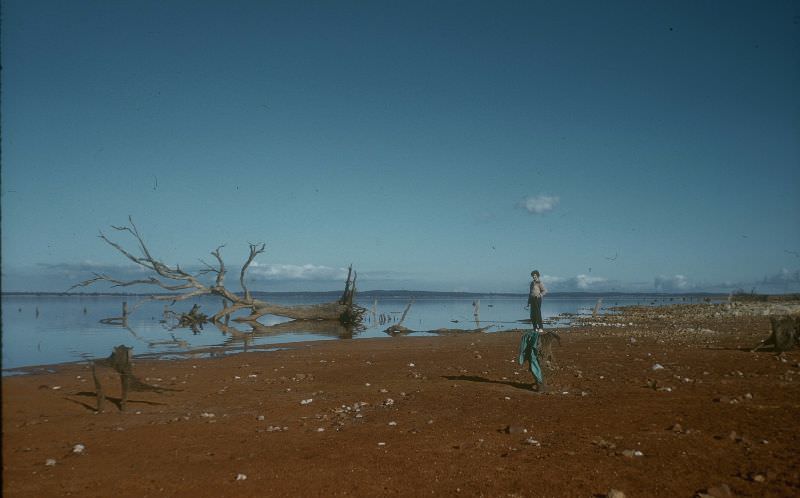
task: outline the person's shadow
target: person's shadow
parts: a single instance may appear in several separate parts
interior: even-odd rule
[[[532,390],[534,383],[525,383],[508,380],[495,380],[473,375],[460,375],[458,376],[444,376],[442,377],[451,380],[477,382],[507,385],[511,387],[528,391]]]

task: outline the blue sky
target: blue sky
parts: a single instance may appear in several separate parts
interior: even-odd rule
[[[673,291],[755,289],[764,292],[800,291],[800,8],[798,2],[265,2],[2,1],[2,290],[61,290],[99,270],[130,276],[125,259],[96,237],[98,231],[134,218],[153,251],[168,263],[190,268],[221,243],[229,267],[243,262],[249,241],[268,244],[251,272],[251,287],[260,290],[323,290],[339,288],[350,263],[358,270],[362,288],[525,293],[531,269],[539,268],[551,290]]]

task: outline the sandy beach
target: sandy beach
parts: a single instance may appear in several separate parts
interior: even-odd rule
[[[90,368],[85,364],[57,365],[50,372],[3,378],[3,494],[8,497],[79,496],[606,496],[613,488],[629,496],[798,496],[800,489],[800,352],[795,349],[779,357],[770,352],[748,352],[770,333],[769,315],[796,311],[797,302],[681,305],[657,308],[628,308],[623,314],[590,319],[576,328],[561,331],[562,345],[554,349],[557,368],[545,371],[552,390],[544,394],[531,391],[531,374],[515,361],[522,331],[299,343],[281,351],[239,354],[221,358],[174,361],[135,361],[134,373],[144,381],[174,390],[162,393],[132,392],[126,412],[118,411],[119,379],[110,369],[99,370],[109,398],[105,412],[98,414]]]

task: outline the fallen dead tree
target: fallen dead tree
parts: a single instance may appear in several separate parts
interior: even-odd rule
[[[350,267],[343,294],[338,301],[311,305],[287,306],[274,304],[254,298],[246,284],[246,272],[255,257],[265,251],[265,244],[249,244],[249,256],[239,272],[239,282],[243,291],[241,295],[226,289],[224,282],[227,270],[221,255],[222,245],[210,253],[217,260],[214,265],[202,261],[204,268],[194,274],[184,270],[178,265],[170,266],[153,256],[133,221],[129,216],[129,226],[111,226],[116,231],[126,233],[134,239],[138,248],[138,255],[111,239],[101,232],[99,237],[135,264],[149,271],[151,276],[139,279],[123,280],[101,273],[95,273],[94,277],[72,286],[67,292],[79,287],[85,287],[98,282],[108,282],[114,287],[127,287],[139,285],[150,286],[171,294],[152,294],[136,304],[131,312],[147,301],[181,301],[205,295],[216,295],[223,299],[224,306],[207,320],[215,323],[241,310],[249,310],[249,315],[233,319],[240,322],[256,322],[260,317],[269,314],[300,320],[320,320],[335,321],[354,328],[360,325],[365,310],[354,304],[357,273]],[[204,283],[201,279],[209,275],[216,275],[213,283]]]

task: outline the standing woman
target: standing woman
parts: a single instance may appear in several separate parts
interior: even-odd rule
[[[526,308],[530,306],[530,318],[533,330],[524,334],[521,339],[519,350],[519,357],[518,361],[520,365],[524,365],[525,361],[528,361],[530,370],[536,382],[532,388],[539,392],[547,392],[547,387],[545,384],[542,371],[538,361],[538,357],[540,344],[540,332],[543,332],[543,327],[541,311],[541,302],[546,290],[540,280],[540,276],[538,270],[534,270],[531,274],[532,278],[528,300]]]
[[[543,332],[543,321],[541,311],[542,298],[547,292],[540,279],[540,274],[538,270],[534,270],[531,274],[532,280],[530,284],[530,289],[528,301],[528,305],[530,306],[530,316],[532,327],[536,332]]]

